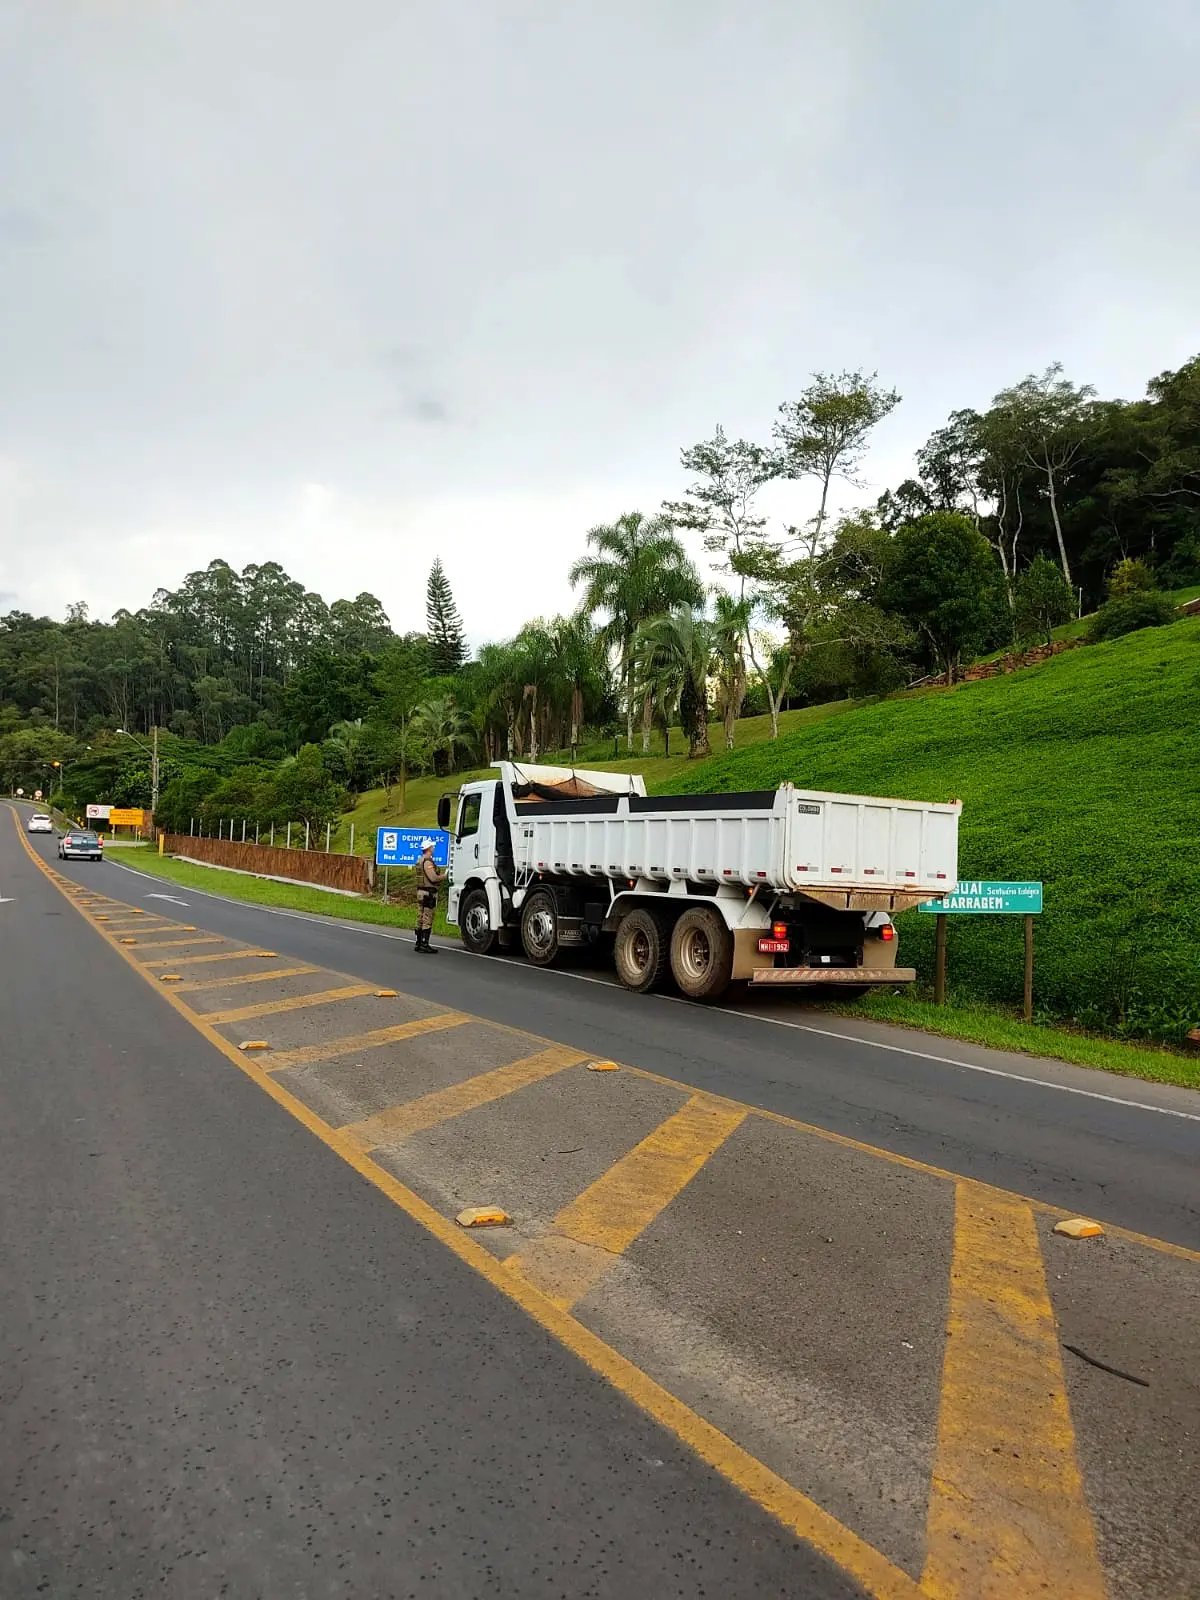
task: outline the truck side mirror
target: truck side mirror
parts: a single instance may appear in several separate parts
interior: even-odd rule
[[[438,800],[437,819],[438,827],[443,830],[447,830],[450,824],[451,816],[451,795],[443,794]]]

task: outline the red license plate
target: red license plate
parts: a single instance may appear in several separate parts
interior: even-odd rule
[[[760,938],[757,943],[757,951],[762,954],[786,954],[790,952],[790,941],[786,939]]]

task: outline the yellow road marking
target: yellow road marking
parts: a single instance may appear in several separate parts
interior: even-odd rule
[[[505,1262],[506,1267],[537,1286],[566,1311],[586,1295],[653,1220],[676,1197],[744,1120],[748,1111],[735,1110],[698,1093],[555,1216],[551,1231]]]
[[[446,1088],[391,1107],[369,1118],[340,1127],[339,1134],[362,1150],[367,1151],[392,1143],[501,1098],[586,1060],[586,1053],[563,1046],[554,1046]]]
[[[152,956],[141,964],[147,969],[165,964],[174,965],[193,965],[244,959],[248,959],[258,954],[255,950],[236,949],[220,953],[195,956]],[[148,947],[140,946],[129,953],[136,958],[141,956]],[[184,941],[189,944],[194,941]]]
[[[856,1579],[875,1600],[923,1600],[918,1586],[906,1573],[660,1385],[534,1287],[508,1273],[490,1252],[320,1119],[277,1080],[253,1055],[244,1055],[169,990],[156,991],[217,1050],[393,1202],[557,1338],[566,1347],[796,1535],[819,1549]],[[153,981],[147,970],[120,946],[112,946],[148,981]],[[17,831],[35,864],[48,870],[21,834]],[[455,1023],[472,1020],[460,1014],[451,1014]]]
[[[198,934],[192,937],[168,940],[155,940],[139,941],[136,947],[140,953],[155,950],[175,949],[200,945],[226,942],[222,937]]]
[[[959,1175],[949,1170],[774,1111],[710,1093],[709,1098],[728,1107],[746,1110],[752,1116],[804,1133],[841,1148],[848,1149],[905,1169],[957,1184]],[[1200,1263],[1200,1251],[1105,1222],[1108,1234],[1173,1257]],[[1067,1219],[1075,1213],[1051,1203],[978,1182],[976,1187],[1002,1200],[1020,1200],[1037,1214]],[[694,1087],[644,1068],[633,1067],[626,1069],[646,1080],[690,1093]]]
[[[158,992],[207,1041],[386,1196],[523,1309],[590,1366],[797,1535],[828,1555],[878,1600],[919,1600],[928,1593],[890,1561],[684,1404],[559,1307],[536,1286],[507,1271],[497,1259],[322,1120],[252,1059],[248,1059],[167,989]],[[710,1095],[714,1101],[906,1168],[958,1182],[955,1174],[796,1120]],[[1063,1209],[979,1184],[969,1185],[981,1203],[1025,1209],[1059,1217],[1069,1215]],[[1110,1234],[1189,1260],[1200,1260],[1200,1252],[1112,1226]],[[128,950],[113,946],[147,981],[154,982],[152,973]],[[690,1094],[691,1087],[635,1068],[637,1075]],[[29,845],[14,814],[19,839],[32,860],[48,876],[54,876]],[[231,959],[244,951],[233,955],[187,958],[195,961]],[[455,1013],[453,1023],[474,1020]],[[1041,1593],[1075,1594],[1061,1588]],[[1011,1595],[1012,1587],[991,1592]]]
[[[274,969],[227,977],[199,980],[182,984],[176,993],[185,993],[224,988],[241,985],[269,982],[287,977],[312,974],[322,969],[309,965],[303,965],[280,969]]]
[[[374,985],[357,984],[296,996],[291,996],[241,1007],[205,1013],[205,1020],[212,1025],[242,1021],[303,1008],[319,1006],[374,994]],[[279,975],[273,971],[270,976]]]
[[[1103,1600],[1105,1588],[1076,1454],[1056,1327],[1032,1208],[1016,1199],[998,1199],[994,1193],[967,1180],[958,1182],[950,1299],[935,1463],[927,1524],[927,1556],[921,1589],[934,1600],[998,1600],[1044,1594],[1058,1600]]]
[[[280,1052],[274,1055],[269,1065],[271,1072],[332,1060],[345,1055],[380,1047],[425,1033],[459,1026],[474,1019],[462,1013],[444,1012],[425,1018]]]

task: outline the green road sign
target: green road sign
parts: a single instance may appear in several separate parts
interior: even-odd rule
[[[1041,882],[979,881],[964,880],[942,901],[932,900],[919,903],[917,910],[932,914],[978,914],[1031,915],[1041,913],[1043,908],[1043,886]]]

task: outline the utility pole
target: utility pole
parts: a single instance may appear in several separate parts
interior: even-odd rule
[[[152,790],[152,801],[151,808],[152,814],[156,814],[159,796],[159,765],[158,742],[158,728],[156,723],[152,731],[152,770],[151,774]]]

